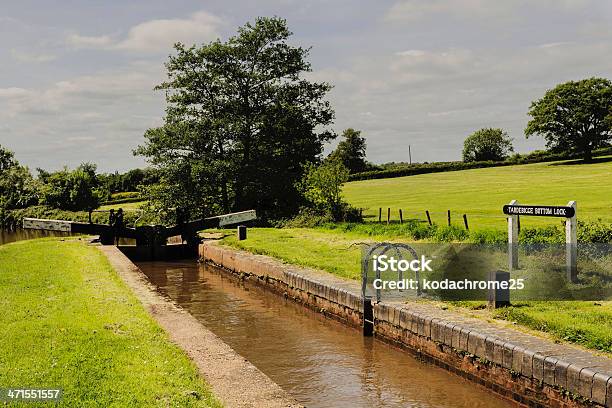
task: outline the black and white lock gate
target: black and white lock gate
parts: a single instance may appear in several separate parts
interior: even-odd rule
[[[112,245],[117,237],[128,238],[135,238],[137,246],[161,246],[166,244],[169,237],[180,235],[189,244],[196,244],[200,242],[197,232],[201,229],[222,227],[232,225],[240,224],[257,218],[255,209],[188,221],[179,216],[177,224],[172,226],[156,225],[147,225],[135,227],[128,227],[124,225],[112,225],[93,223],[75,222],[71,221],[29,218],[23,218],[23,228],[99,235],[101,243],[107,245]]]
[[[519,216],[534,216],[561,217],[566,219],[565,223],[566,241],[566,263],[567,277],[570,282],[577,282],[577,205],[576,201],[571,201],[565,206],[523,205],[519,205],[518,200],[512,200],[509,204],[503,206],[503,210],[504,214],[508,215],[508,240],[509,268],[511,271],[519,268],[518,250]]]

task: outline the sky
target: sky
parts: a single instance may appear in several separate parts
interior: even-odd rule
[[[145,129],[162,125],[165,103],[163,94],[152,89],[165,78],[164,63],[172,52],[172,43],[201,44],[233,35],[238,27],[260,15],[285,17],[293,34],[289,43],[312,48],[310,55],[313,71],[306,76],[311,80],[330,82],[334,87],[328,97],[337,112],[333,129],[339,133],[348,126],[361,130],[368,143],[367,157],[372,162],[408,161],[408,146],[412,147],[412,162],[459,160],[464,137],[482,127],[502,127],[514,140],[515,151],[524,152],[544,147],[541,137],[524,138],[530,103],[558,83],[595,76],[612,78],[612,2],[605,0],[390,0],[368,1],[352,0],[164,1],[160,0],[132,1],[39,1],[21,0],[17,2],[2,1],[0,12],[0,144],[15,152],[18,160],[31,168],[58,169],[87,161],[96,163],[101,171],[122,171],[146,165],[142,157],[133,157],[132,150],[142,142]]]

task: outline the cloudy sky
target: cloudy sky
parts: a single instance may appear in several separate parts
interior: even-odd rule
[[[22,164],[50,169],[92,160],[104,171],[124,170],[144,165],[142,159],[133,157],[130,151],[142,142],[145,129],[160,124],[164,107],[163,95],[151,89],[164,78],[163,62],[167,59],[173,42],[202,43],[232,35],[238,26],[259,16],[280,15],[288,20],[295,45],[312,46],[313,79],[327,81],[336,86],[329,96],[336,110],[335,130],[352,127],[362,130],[368,141],[368,157],[373,162],[405,161],[411,144],[414,161],[459,160],[463,138],[480,127],[504,127],[515,140],[516,149],[522,152],[543,146],[541,139],[524,139],[529,103],[559,82],[594,76],[612,77],[612,2],[605,0],[414,0],[364,1],[352,0],[164,1],[160,0],[132,1],[21,0],[17,2],[3,2],[0,12],[0,144],[13,150]]]

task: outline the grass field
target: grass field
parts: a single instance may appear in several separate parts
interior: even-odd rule
[[[138,201],[136,202],[123,203],[115,204],[102,205],[98,210],[106,211],[111,209],[115,209],[116,210],[120,208],[121,208],[125,211],[136,211],[140,209],[140,208],[144,203],[144,201]]]
[[[197,407],[220,406],[212,396],[186,355],[169,341],[165,333],[150,317],[112,269],[104,256],[94,248],[77,241],[63,242],[56,238],[19,242],[0,246],[0,367],[0,387],[63,388],[63,398],[58,406],[143,407]],[[29,402],[27,406],[41,406]]]
[[[320,228],[285,228],[281,229],[267,228],[253,228],[249,230],[248,240],[238,242],[234,234],[226,236],[222,243],[255,253],[272,256],[292,264],[307,266],[327,271],[343,278],[360,279],[360,262],[361,252],[359,243],[368,242],[384,239],[389,240],[389,237],[368,235],[352,231],[347,232]],[[612,353],[612,301],[599,302],[585,301],[542,301],[538,302],[524,302],[513,307],[492,312],[478,309],[479,316],[486,318],[497,318],[515,322],[523,326],[548,333],[555,339],[580,344],[586,347]],[[480,307],[484,303],[471,302],[455,305],[469,308]],[[402,241],[398,237],[393,240]]]
[[[427,174],[406,177],[348,182],[343,189],[346,199],[355,206],[365,208],[364,213],[371,220],[378,220],[378,208],[383,208],[383,219],[386,220],[387,207],[392,209],[392,219],[398,220],[398,209],[402,209],[406,218],[426,219],[425,210],[429,210],[435,223],[447,223],[446,213],[449,208],[452,213],[452,223],[462,225],[461,214],[467,214],[471,229],[488,228],[503,229],[507,225],[501,207],[514,199],[523,204],[565,205],[571,200],[578,201],[578,219],[612,221],[612,156],[598,158],[599,162],[590,164],[567,161]],[[560,223],[559,219],[536,217],[522,217],[521,226],[537,226]]]

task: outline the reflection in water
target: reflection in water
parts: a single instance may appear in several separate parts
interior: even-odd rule
[[[68,232],[52,231],[28,229],[19,229],[15,231],[8,231],[0,229],[0,245],[13,242],[24,240],[48,237],[57,237],[78,236],[81,234],[73,234]],[[131,238],[122,238],[119,239],[119,245],[135,245],[135,239]],[[97,237],[94,233],[93,238]],[[86,237],[88,235],[81,235]]]
[[[0,229],[0,245],[8,243],[13,242],[30,239],[59,236],[68,236],[71,234],[69,233],[54,231],[36,230],[28,229],[18,229],[15,231],[9,231]]]
[[[356,407],[499,407],[510,406],[507,402],[472,384],[439,368],[417,360],[407,353],[372,339],[362,337],[359,331],[330,320],[282,298],[242,284],[222,275],[216,269],[190,261],[180,262],[149,262],[138,265],[163,294],[169,296],[202,322],[212,331],[286,390],[301,403],[309,407],[347,406]]]

